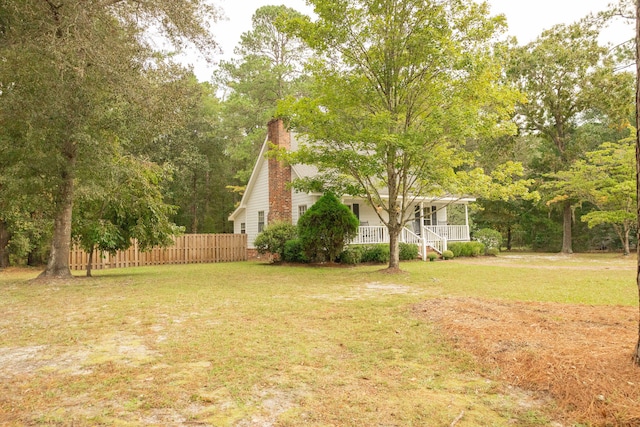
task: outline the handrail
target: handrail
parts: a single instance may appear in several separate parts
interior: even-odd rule
[[[432,247],[435,251],[441,254],[447,249],[447,238],[439,235],[425,226],[423,228],[424,240],[427,245]]]

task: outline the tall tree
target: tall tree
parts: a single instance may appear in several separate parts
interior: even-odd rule
[[[90,168],[100,163],[101,153],[114,141],[120,138],[135,142],[165,131],[177,122],[180,98],[169,96],[180,79],[145,43],[145,33],[160,30],[177,48],[190,41],[202,48],[213,45],[207,22],[216,18],[216,11],[203,0],[186,0],[180,1],[120,0],[87,2],[79,0],[61,2],[28,0],[20,2],[1,0],[2,29],[0,35],[0,56],[4,66],[0,68],[1,128],[8,124],[13,128],[11,140],[24,160],[32,156],[37,174],[47,177],[49,194],[53,203],[54,219],[53,236],[50,255],[43,277],[71,277],[68,265],[75,183],[79,179],[90,179]]]
[[[628,75],[616,72],[617,63],[610,47],[597,44],[602,20],[585,19],[572,25],[558,25],[542,33],[540,37],[527,45],[515,49],[509,71],[509,75],[527,97],[526,102],[520,103],[518,110],[525,131],[539,135],[547,144],[542,153],[542,161],[546,172],[556,172],[566,169],[589,148],[577,132],[578,127],[588,121],[608,120],[613,121],[627,118],[630,112],[608,100],[625,100],[629,90]],[[563,216],[563,232],[562,253],[572,253],[572,206],[578,201],[567,197],[561,204]]]
[[[634,157],[635,147],[630,143],[634,140],[627,138],[615,143],[604,143],[596,150],[585,153],[584,158],[574,162],[568,170],[561,171],[550,175],[551,179],[546,185],[555,189],[561,200],[567,197],[574,199],[580,202],[589,202],[597,208],[582,216],[581,220],[588,223],[589,228],[604,224],[610,225],[620,240],[624,249],[624,254],[628,255],[630,251],[629,234],[635,222],[635,212],[636,203],[634,191]]]
[[[221,106],[216,94],[216,88],[208,83],[199,83],[193,78],[190,82],[191,89],[183,95],[193,97],[190,109],[184,113],[186,117],[185,124],[144,149],[143,153],[152,160],[171,169],[173,179],[165,183],[164,191],[167,201],[179,208],[174,218],[177,224],[181,225],[190,233],[216,233],[232,231],[227,217],[233,209],[234,197],[226,187],[232,179],[233,172],[229,157],[225,151],[225,138],[220,134],[221,120]]]
[[[286,24],[291,20],[301,19],[302,15],[296,10],[283,6],[265,6],[256,10],[252,18],[253,29],[242,34],[240,43],[235,50],[238,59],[222,62],[216,77],[217,82],[226,93],[226,97],[222,106],[223,119],[221,133],[226,136],[228,146],[227,151],[234,164],[238,184],[246,184],[266,134],[266,124],[274,115],[278,101],[290,95],[302,93],[304,82],[303,62],[308,55],[308,49],[300,39],[286,31]]]
[[[636,181],[637,221],[637,241],[640,242],[640,0],[636,0],[635,5],[635,13],[636,29],[635,42],[636,48],[635,52],[636,66],[636,98],[635,102],[636,124]],[[640,366],[640,320],[639,318],[638,338],[633,355],[633,360],[636,365]],[[637,244],[637,260],[636,283],[640,297],[640,244]]]
[[[456,184],[456,170],[466,162],[469,154],[460,149],[467,138],[476,137],[486,132],[496,132],[496,124],[503,118],[514,101],[515,94],[498,85],[501,69],[496,53],[499,49],[495,38],[504,28],[504,17],[490,17],[488,5],[464,0],[447,1],[401,0],[374,1],[312,0],[318,20],[297,21],[297,32],[316,52],[316,57],[309,66],[313,74],[311,96],[283,106],[282,113],[290,117],[293,127],[305,136],[307,141],[297,155],[296,161],[318,165],[322,171],[348,177],[352,184],[349,193],[364,196],[377,212],[390,234],[390,272],[399,269],[398,242],[400,231],[412,214],[412,196],[424,194],[440,195],[461,190]]]

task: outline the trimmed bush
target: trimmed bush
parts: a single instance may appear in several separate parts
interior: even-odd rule
[[[444,250],[442,254],[443,259],[448,260],[453,259],[454,257],[454,253],[450,250]]]
[[[364,250],[362,255],[361,262],[380,263],[384,264],[389,262],[390,256],[390,250],[389,245],[385,244],[378,244],[376,245],[370,245],[364,246]]]
[[[433,252],[429,252],[427,255],[427,257],[431,262],[435,261],[438,257],[437,253]]]
[[[453,253],[455,257],[474,257],[482,255],[485,253],[485,247],[483,243],[476,241],[470,242],[453,242],[448,245],[448,249]]]
[[[346,205],[342,204],[334,194],[328,192],[310,207],[298,221],[298,235],[301,241],[305,253],[310,260],[334,262],[343,250],[345,244],[356,236],[359,224],[359,220]]]
[[[502,242],[502,234],[498,231],[488,228],[484,228],[474,233],[474,239],[484,244],[486,253],[487,255],[489,250],[494,248],[499,250],[501,246]]]
[[[448,250],[449,250],[453,253],[455,257],[459,257],[462,256],[464,242],[452,242],[448,244]]]
[[[500,252],[498,248],[489,248],[488,250],[487,248],[486,255],[489,256],[498,256]]]
[[[414,244],[404,243],[400,242],[399,245],[399,260],[403,261],[414,260],[418,257],[419,249],[418,251],[418,246]]]
[[[284,260],[285,245],[287,241],[294,239],[296,237],[297,231],[296,226],[286,222],[276,222],[266,227],[255,239],[254,244],[259,254],[272,253],[277,254],[280,260]]]
[[[286,241],[284,249],[284,256],[283,260],[286,262],[295,263],[307,263],[308,259],[305,254],[300,239],[294,239]]]
[[[339,256],[339,261],[344,264],[349,264],[353,265],[361,263],[362,258],[365,248],[360,245],[351,245],[346,248]]]

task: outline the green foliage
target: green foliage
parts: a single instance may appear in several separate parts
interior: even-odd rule
[[[473,157],[462,148],[464,142],[482,135],[496,135],[514,130],[513,125],[506,121],[510,108],[520,95],[498,82],[502,77],[494,36],[503,30],[503,19],[489,16],[488,8],[471,1],[444,2],[435,7],[428,3],[405,0],[374,2],[370,1],[310,0],[318,19],[298,19],[289,26],[316,51],[317,56],[309,67],[313,77],[308,97],[291,97],[281,105],[282,115],[289,118],[294,129],[305,135],[306,142],[296,155],[296,162],[318,165],[327,174],[323,177],[328,183],[334,178],[349,179],[356,193],[366,196],[393,237],[398,236],[411,208],[406,195],[464,193],[470,180],[459,180],[457,174]],[[393,247],[389,267],[398,267],[399,255]],[[386,187],[384,192],[379,191],[381,184]]]
[[[365,247],[361,245],[350,245],[340,254],[339,259],[340,263],[354,265],[359,264],[362,260],[363,253],[365,252]]]
[[[415,260],[418,256],[419,252],[418,245],[400,242],[399,245],[399,260],[404,261]]]
[[[438,257],[437,253],[433,252],[429,252],[427,255],[427,257],[431,263],[432,262],[435,261]]]
[[[265,125],[275,114],[275,110],[278,102],[288,96],[297,96],[303,89],[306,76],[302,71],[302,62],[308,55],[306,46],[295,35],[287,34],[282,26],[289,20],[300,19],[302,15],[294,9],[282,6],[264,6],[257,9],[252,18],[252,29],[242,34],[240,43],[235,49],[238,59],[223,61],[214,76],[216,83],[228,93],[221,107],[222,125],[217,130],[224,138],[232,169],[238,184],[243,185],[248,181],[254,164],[266,135]]]
[[[484,244],[486,251],[493,249],[500,249],[502,242],[502,235],[499,231],[487,228],[484,228],[474,233],[474,239]]]
[[[616,57],[616,50],[599,44],[598,37],[604,24],[603,20],[586,18],[573,24],[555,26],[544,32],[533,42],[513,50],[507,75],[526,96],[527,101],[519,104],[516,112],[522,118],[522,134],[537,135],[540,143],[531,163],[537,174],[566,172],[573,162],[581,158],[584,152],[603,140],[595,136],[599,127],[618,126],[632,115],[634,80],[633,72],[622,72]],[[550,207],[556,207],[563,213],[562,242],[562,252],[572,253],[572,210],[580,203],[580,195],[569,188],[547,186],[542,189]]]
[[[444,260],[450,260],[454,258],[455,257],[454,252],[453,252],[450,250],[446,250],[442,252],[442,256]]]
[[[98,188],[91,186],[79,186],[76,196],[76,213],[73,218],[72,237],[88,253],[96,249],[114,254],[118,251],[128,249],[132,244],[132,239],[136,239],[141,250],[148,250],[155,246],[166,246],[173,243],[172,237],[183,231],[169,219],[175,211],[175,207],[164,203],[160,188],[161,182],[167,178],[166,171],[154,164],[142,161],[131,156],[125,156],[116,152],[110,161],[111,167],[107,176],[103,178],[104,187]]]
[[[454,256],[458,257],[462,255],[463,247],[463,242],[449,242],[447,246],[449,251],[450,250],[453,254]]]
[[[185,111],[189,109],[189,97],[184,96],[184,85],[190,74],[153,50],[147,36],[159,33],[176,46],[189,42],[204,50],[215,46],[208,25],[217,19],[217,9],[203,0],[136,2],[91,2],[71,0],[62,3],[22,1],[0,7],[3,21],[0,48],[0,80],[2,87],[0,107],[0,151],[5,155],[4,145],[9,142],[13,146],[7,156],[12,167],[29,164],[21,186],[26,189],[30,181],[42,180],[39,196],[44,203],[30,213],[45,213],[53,226],[50,256],[45,276],[71,277],[68,265],[76,185],[101,187],[107,183],[101,181],[112,167],[112,152],[119,144],[132,154],[136,145],[158,143],[158,138],[183,125]],[[162,236],[143,233],[142,238],[151,241]]]
[[[364,246],[364,250],[361,258],[361,262],[366,263],[380,263],[380,264],[389,262],[390,253],[390,249],[389,245],[383,244],[378,244],[374,245],[368,245]]]
[[[287,241],[284,246],[284,256],[283,260],[286,262],[295,263],[305,263],[309,262],[309,261],[304,252],[302,244],[300,239],[293,239]]]
[[[189,102],[190,107],[184,111],[185,117],[184,125],[155,141],[153,145],[143,147],[138,154],[146,156],[152,161],[164,166],[171,171],[171,180],[163,182],[163,193],[167,202],[179,207],[173,218],[175,223],[185,228],[188,233],[221,233],[233,231],[227,216],[233,211],[237,195],[227,190],[227,185],[232,184],[233,166],[226,148],[227,142],[221,131],[221,105],[216,96],[216,89],[210,83],[198,83],[194,78],[186,83],[182,97]]]
[[[455,257],[474,257],[486,254],[485,253],[485,245],[478,241],[472,241],[470,242],[452,242],[448,244],[448,249],[452,252]]]
[[[347,206],[341,203],[333,193],[327,193],[308,209],[298,221],[298,234],[306,254],[311,260],[332,262],[336,260],[347,242],[356,237],[359,221]]]
[[[340,255],[339,259],[341,263],[349,264],[370,263],[382,264],[389,262],[390,252],[389,244],[376,244],[374,245],[351,245],[344,250]],[[415,260],[418,255],[418,247],[413,244],[400,243],[400,260]]]
[[[500,254],[500,250],[497,248],[493,247],[486,250],[486,255],[489,256],[497,256]]]
[[[587,223],[590,228],[605,224],[609,225],[613,228],[624,248],[626,255],[630,252],[629,235],[637,220],[636,203],[635,129],[629,127],[630,136],[615,143],[607,142],[600,145],[597,149],[587,152],[583,159],[575,161],[568,170],[562,171],[548,175],[547,188],[551,189],[560,195],[548,203],[560,201],[570,197],[580,202],[587,202],[594,205],[597,209],[582,215],[581,220]]]
[[[277,254],[280,260],[286,260],[285,251],[286,243],[295,239],[297,235],[297,228],[296,226],[286,222],[276,222],[267,226],[264,231],[258,234],[255,240],[254,244],[258,252],[262,254],[269,253]]]

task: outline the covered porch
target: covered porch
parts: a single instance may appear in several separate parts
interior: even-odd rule
[[[467,203],[475,199],[460,199],[453,201],[448,200],[430,201],[420,201],[413,206],[413,218],[408,219],[400,235],[400,242],[418,245],[420,255],[423,260],[427,260],[427,253],[430,249],[440,254],[447,249],[448,243],[454,241],[470,241],[470,233],[468,207]],[[389,235],[387,227],[383,225],[371,225],[366,221],[361,221],[357,236],[352,240],[350,244],[372,244],[389,243]],[[456,213],[454,209],[446,209],[454,205],[458,208]],[[454,222],[458,224],[449,223]]]
[[[400,242],[412,244],[416,244],[419,248],[419,253],[423,260],[427,260],[427,253],[429,249],[435,251],[440,254],[447,249],[448,242],[455,241],[470,241],[469,225],[445,225],[441,226],[424,226],[419,235],[406,227],[401,231]],[[349,244],[371,244],[390,243],[389,234],[386,226],[360,226],[358,229],[358,234]]]

